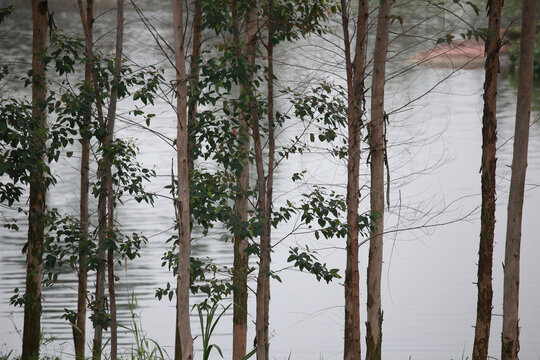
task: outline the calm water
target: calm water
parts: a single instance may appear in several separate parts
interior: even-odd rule
[[[390,166],[392,178],[391,207],[387,216],[383,291],[384,329],[383,348],[385,359],[459,359],[470,354],[473,342],[476,299],[476,270],[479,230],[481,127],[483,70],[459,70],[432,92],[409,104],[451,73],[451,69],[440,69],[423,66],[396,77],[388,83],[387,109],[403,109],[391,115],[389,128]],[[344,240],[316,241],[308,234],[289,236],[274,249],[273,268],[279,270],[283,283],[272,282],[271,319],[271,346],[273,358],[302,360],[342,358],[343,316],[343,288],[341,280],[328,285],[319,283],[312,276],[289,269],[286,261],[289,246],[310,245],[329,266],[344,269]],[[159,198],[153,208],[129,202],[118,209],[118,220],[126,231],[141,231],[151,239],[139,259],[116,271],[120,277],[119,300],[120,321],[127,326],[131,320],[129,304],[134,293],[137,318],[147,335],[171,351],[174,337],[174,304],[154,298],[155,289],[174,279],[161,265],[160,257],[167,248],[164,241],[172,234],[173,210],[171,202]],[[540,224],[536,219],[540,202],[540,125],[531,125],[530,151],[523,227],[521,295],[520,299],[521,359],[540,360],[540,265],[538,261]],[[504,240],[516,91],[511,79],[504,75],[500,83],[499,113],[498,200],[494,276],[495,289],[491,355],[498,357],[502,316],[502,262],[504,258]],[[23,311],[8,304],[13,288],[24,286],[24,258],[20,251],[25,241],[25,229],[17,233],[0,229],[0,346],[0,354],[11,348],[20,349]],[[316,152],[301,157],[293,156],[281,163],[276,172],[275,206],[295,198],[311,186],[321,183],[343,193],[346,182],[345,163]],[[71,328],[59,317],[65,307],[74,308],[76,280],[68,275],[53,289],[44,290],[43,331],[58,338],[46,348],[51,353],[71,355]],[[320,48],[320,40],[314,39],[299,47],[283,46],[278,51],[280,85],[295,84],[305,71],[302,66],[317,67],[321,70],[309,80],[326,72],[339,58]],[[140,146],[140,161],[161,175],[147,187],[160,193],[168,181],[174,152],[167,143],[139,127],[124,123],[118,126],[117,136],[132,139]],[[26,69],[30,38],[29,13],[23,9],[14,22],[8,22],[9,31],[0,31],[1,61],[13,63],[18,69]],[[74,158],[62,160],[54,169],[60,181],[48,197],[49,206],[76,215],[78,207],[77,151]],[[126,53],[139,63],[166,64],[150,36],[131,9],[126,16]],[[204,237],[196,231],[193,246],[193,256],[208,257],[223,265],[232,265],[232,245],[221,240],[220,234]],[[166,39],[171,39],[170,11],[161,4],[148,3],[146,13]],[[175,115],[167,105],[159,104],[155,110],[158,115],[151,127],[171,137],[175,136]],[[74,5],[54,4],[57,25],[80,33]],[[231,348],[231,314],[225,314],[213,339],[229,359]],[[106,48],[113,37],[111,24],[114,13],[98,18],[96,39]],[[278,137],[278,143],[284,145],[303,130],[303,124],[290,120]],[[290,181],[291,174],[306,169],[307,173],[302,188]],[[292,223],[275,230],[273,241],[277,242],[290,232]],[[407,65],[397,53],[389,71],[397,71]],[[361,272],[361,302],[365,303],[365,272]],[[367,263],[367,244],[361,247],[361,267]],[[133,340],[125,330],[120,341],[127,346]],[[288,106],[285,100],[279,100],[280,111],[286,111]],[[199,334],[197,317],[193,314],[194,333]],[[408,47],[407,41],[397,41],[396,49]],[[369,206],[365,197],[360,205],[365,212]],[[325,75],[326,80],[342,81],[333,75]],[[131,104],[123,103],[120,108],[129,109]],[[251,325],[249,339],[255,336]],[[367,172],[364,158],[362,172]],[[196,349],[202,345],[197,337]],[[361,195],[369,194],[366,186]]]

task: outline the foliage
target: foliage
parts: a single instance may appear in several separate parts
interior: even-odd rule
[[[328,283],[335,278],[342,278],[338,273],[339,269],[328,269],[326,264],[321,264],[313,253],[305,252],[300,252],[298,246],[289,250],[290,255],[287,260],[287,262],[294,262],[294,266],[298,268],[301,271],[305,270],[316,276],[316,278],[319,282],[322,279]]]
[[[201,328],[201,335],[203,347],[202,346],[203,356],[203,360],[208,360],[212,349],[216,349],[223,359],[223,354],[221,349],[218,345],[214,344],[210,344],[211,337],[219,321],[226,311],[230,308],[231,304],[224,307],[216,318],[214,318],[218,309],[218,303],[213,303],[210,309],[203,309],[202,305],[197,305],[197,309]],[[205,316],[203,316],[203,311],[205,312]]]

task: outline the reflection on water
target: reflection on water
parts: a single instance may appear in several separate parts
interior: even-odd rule
[[[385,359],[451,359],[471,352],[476,301],[475,282],[479,225],[477,209],[480,203],[481,97],[483,74],[481,70],[458,71],[427,95],[407,105],[449,74],[450,69],[417,67],[388,82],[388,107],[406,109],[391,115],[389,135],[392,178],[391,207],[387,220],[387,228],[404,230],[389,233],[386,240],[383,294]],[[278,359],[312,360],[321,356],[325,359],[339,359],[342,355],[343,309],[343,289],[341,283],[321,284],[307,274],[285,270],[280,272],[283,283],[272,283],[271,319],[271,353]],[[172,205],[168,199],[158,198],[154,207],[128,202],[117,210],[118,221],[126,232],[143,232],[150,240],[142,250],[142,257],[116,270],[120,280],[118,290],[119,323],[129,327],[132,321],[140,321],[147,334],[171,352],[174,335],[174,302],[158,301],[154,296],[155,289],[175,279],[161,265],[161,256],[168,249],[165,241],[172,233]],[[531,130],[528,188],[524,214],[521,295],[521,358],[539,360],[540,309],[536,302],[540,295],[540,266],[534,257],[540,250],[537,238],[540,224],[535,218],[540,202],[540,193],[536,186],[540,173],[540,125],[533,124]],[[502,77],[499,91],[498,201],[494,277],[495,294],[491,354],[497,357],[502,311],[502,267],[506,203],[509,178],[516,91],[510,78]],[[21,231],[17,233],[0,229],[0,345],[5,342],[9,348],[19,349],[22,311],[7,305],[13,288],[24,286],[24,257],[20,251],[25,241],[25,218],[19,218]],[[335,184],[340,192],[347,179],[343,163],[314,152],[303,156],[293,155],[281,164],[275,175],[276,207],[288,199],[293,200],[303,191],[290,182],[291,173],[307,169],[306,186],[314,184]],[[74,308],[77,281],[67,273],[54,288],[44,290],[43,328],[46,334],[53,334],[58,340],[48,349],[52,352],[71,354],[71,328],[60,317],[66,307]],[[121,123],[117,136],[135,139],[140,149],[140,160],[148,167],[153,167],[160,176],[148,186],[150,191],[161,191],[168,181],[173,152],[169,144],[135,126]],[[24,9],[0,30],[1,62],[10,62],[17,72],[28,68],[30,33],[28,9]],[[292,82],[306,71],[292,65],[305,65],[307,58],[315,64],[320,61],[320,73],[325,73],[324,65],[331,66],[331,55],[320,50],[316,41],[307,40],[302,47],[287,45],[278,48],[279,72],[282,83]],[[78,203],[78,152],[70,159],[63,159],[54,169],[60,181],[49,195],[48,205],[77,216]],[[309,235],[295,235],[276,246],[272,264],[275,269],[286,269],[287,246],[309,244],[329,266],[344,269],[344,244],[335,240],[315,242]],[[126,52],[135,62],[167,65],[149,33],[142,27],[133,11],[126,14]],[[193,256],[208,257],[223,265],[232,265],[232,246],[216,234],[207,237],[194,231]],[[170,13],[167,8],[148,3],[147,15],[166,39],[171,39]],[[75,33],[80,32],[73,4],[55,3],[55,18],[58,25]],[[167,105],[159,104],[153,128],[171,137],[175,134],[175,116]],[[104,51],[109,51],[114,12],[105,12],[96,23],[96,39]],[[228,313],[220,322],[213,341],[221,346],[227,359],[231,349],[231,319]],[[291,120],[279,135],[278,142],[283,145],[303,130],[303,125]],[[286,225],[275,232],[274,242],[284,237],[292,228]],[[122,330],[120,343],[126,346],[133,341],[127,330]],[[361,265],[365,266],[368,248],[365,244],[361,249]],[[194,333],[198,334],[198,320],[193,312]],[[390,71],[396,71],[402,63],[390,64]],[[367,210],[367,199],[362,197],[363,212]],[[141,319],[131,317],[132,306]],[[287,104],[283,101],[277,104],[286,112]],[[362,304],[366,294],[364,286],[361,290]],[[368,172],[363,160],[362,172]],[[248,339],[254,336],[252,325]],[[403,49],[410,45],[403,39]]]

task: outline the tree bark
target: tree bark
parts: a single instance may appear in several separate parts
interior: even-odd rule
[[[372,222],[373,227],[370,233],[370,242],[367,281],[367,311],[366,334],[366,360],[381,360],[382,330],[381,287],[383,244],[384,216],[384,174],[385,152],[384,125],[385,118],[384,103],[385,73],[389,31],[389,18],[392,4],[392,0],[380,0],[379,6],[377,30],[374,50],[371,109],[371,120],[368,126],[371,163],[370,161],[371,179],[370,199],[371,213],[375,218]]]
[[[478,288],[477,311],[473,352],[473,360],[487,360],[488,352],[491,320],[493,291],[492,286],[492,272],[494,237],[496,198],[495,180],[496,172],[496,151],[497,129],[496,106],[497,89],[499,66],[499,54],[501,43],[499,34],[501,16],[502,0],[489,0],[488,6],[489,28],[489,33],[486,43],[486,56],[485,68],[483,125],[482,134],[483,138],[482,151],[482,197],[481,224],[477,288]]]
[[[247,277],[249,261],[246,251],[248,244],[248,240],[244,234],[234,234],[234,241],[233,287],[233,360],[241,360],[246,354],[247,332],[247,303],[248,299],[247,284]],[[238,156],[243,162],[243,166],[237,177],[237,184],[238,190],[235,199],[235,215],[240,223],[247,223],[248,217],[248,205],[247,192],[249,185],[249,160],[248,158],[250,149],[249,128],[244,115],[240,113],[239,120],[239,132],[240,146]],[[233,39],[237,57],[239,60],[242,55],[240,47],[240,37],[238,19],[238,6],[236,0],[232,0],[231,3],[233,30]]]
[[[181,356],[181,360],[193,360],[193,341],[191,333],[189,306],[190,280],[190,255],[191,251],[190,218],[189,167],[187,109],[187,79],[184,46],[183,15],[183,4],[181,0],[173,0],[173,7],[176,79],[177,106],[177,160],[178,186],[177,213],[179,245],[177,296],[177,323],[180,345]],[[179,358],[177,353],[174,358]]]
[[[268,360],[268,340],[267,327],[265,321],[268,317],[268,307],[267,280],[269,280],[270,264],[270,234],[268,233],[269,227],[263,224],[260,239],[260,246],[259,267],[257,279],[256,302],[256,330],[257,360]],[[257,175],[258,191],[258,199],[256,209],[264,219],[263,221],[267,221],[266,214],[267,200],[266,181],[264,173],[264,163],[260,133],[260,128],[257,104],[251,82],[253,73],[248,77],[248,83],[244,85],[244,93],[249,91],[251,114],[251,118]],[[255,56],[254,52],[254,48],[256,24],[257,19],[255,13],[251,12],[249,15],[248,38],[248,57],[250,66],[254,65]]]
[[[268,7],[269,11],[268,30],[267,63],[268,70],[267,87],[268,109],[268,173],[266,181],[266,202],[264,212],[264,216],[266,220],[264,224],[265,230],[263,235],[268,248],[267,255],[268,267],[270,267],[271,261],[271,230],[273,195],[273,177],[275,157],[275,139],[274,130],[275,126],[274,113],[274,79],[273,56],[273,44],[272,40],[274,36],[274,24],[272,15],[274,10],[274,5],[273,0],[269,0]],[[270,299],[270,277],[263,278],[265,290],[264,313],[264,343],[266,347],[266,360],[269,358],[269,321]]]
[[[122,62],[123,40],[124,6],[123,0],[117,0],[117,27],[116,38],[115,61],[114,75],[110,100],[107,118],[107,131],[106,146],[108,147],[112,145],[115,124],[117,103],[118,95],[117,90],[120,79],[121,66]],[[114,261],[114,248],[109,246],[107,257],[109,302],[111,338],[111,351],[110,356],[111,360],[116,360],[118,348],[117,319],[115,288]],[[114,214],[115,202],[113,190],[113,184],[111,164],[111,159],[105,154],[107,167],[106,171],[107,183],[107,202],[108,206],[107,221],[107,225],[109,236],[114,233]]]
[[[32,21],[33,25],[32,48],[32,122],[31,126],[32,146],[31,151],[35,160],[34,165],[30,171],[30,188],[29,211],[28,219],[29,223],[26,265],[26,283],[24,313],[22,353],[21,360],[27,360],[39,358],[39,343],[41,327],[40,322],[42,308],[41,299],[42,261],[46,211],[46,187],[44,169],[44,157],[47,127],[46,118],[46,99],[47,93],[45,67],[42,60],[42,56],[46,50],[47,39],[48,15],[47,1],[39,0],[32,0]]]
[[[523,0],[523,8],[522,33],[521,37],[518,93],[517,100],[516,118],[511,179],[508,206],[504,275],[503,316],[502,345],[501,360],[513,360],[518,359],[519,343],[519,278],[522,214],[527,163],[530,115],[532,92],[536,4],[536,0]]]
[[[98,262],[96,270],[96,283],[94,316],[97,322],[94,328],[94,335],[92,356],[93,360],[97,360],[101,359],[102,351],[103,323],[105,320],[105,305],[106,301],[105,294],[105,274],[106,252],[107,228],[107,200],[106,171],[107,165],[104,158],[103,163],[98,166],[98,176],[101,182],[98,198]],[[100,139],[101,146],[104,146],[105,139]]]
[[[195,10],[193,22],[193,38],[192,53],[190,67],[190,84],[192,96],[196,94],[195,99],[190,99],[188,106],[188,127],[189,131],[193,131],[193,125],[197,112],[197,108],[198,102],[195,100],[198,95],[198,89],[200,69],[199,63],[201,55],[202,41],[201,23],[202,19],[202,7],[201,0],[195,0],[194,2]],[[191,154],[193,146],[193,136],[189,135],[189,154]],[[193,170],[193,159],[190,155],[189,159],[189,163],[190,175]]]
[[[81,141],[82,145],[81,156],[81,198],[80,202],[81,220],[81,241],[79,248],[79,266],[77,312],[77,325],[74,338],[75,348],[75,357],[77,360],[85,358],[86,337],[86,297],[88,286],[88,271],[86,263],[88,246],[88,223],[89,219],[88,206],[88,197],[90,149],[90,123],[92,115],[92,101],[88,100],[85,104],[86,112],[83,117],[83,123],[81,129]],[[86,0],[86,12],[82,4],[82,0],[78,0],[78,6],[85,37],[86,46],[85,53],[86,59],[84,76],[85,82],[85,90],[89,99],[95,94],[93,76],[93,35],[94,13],[94,0]],[[94,311],[95,315],[99,307],[100,301],[96,301]],[[95,353],[96,347],[93,350],[93,355],[99,355]]]
[[[202,39],[201,32],[202,9],[201,0],[195,0],[194,2],[195,10],[193,22],[193,41],[192,54],[190,66],[190,84],[192,96],[198,92],[197,88],[198,86],[200,70],[199,61],[201,54]],[[191,177],[194,167],[194,160],[191,155],[194,144],[194,128],[197,111],[197,103],[196,99],[190,99],[188,103],[188,112],[187,119],[189,132],[188,137],[188,163],[190,181],[191,183]],[[180,360],[181,350],[179,329],[176,326],[175,343],[175,353],[179,356],[174,359],[176,360]],[[178,322],[178,316],[176,320]]]
[[[101,358],[102,348],[102,338],[103,328],[102,323],[105,318],[105,269],[106,255],[104,246],[107,235],[107,204],[106,171],[107,165],[103,163],[98,166],[97,176],[101,179],[101,186],[98,197],[98,263],[96,269],[96,288],[93,308],[94,314],[94,319],[97,319],[97,323],[94,327],[94,334],[92,350],[92,359],[97,360]],[[97,119],[101,128],[106,126],[104,122],[102,104],[99,98],[100,91],[94,70],[93,49],[93,34],[92,29],[94,20],[93,13],[93,0],[87,0],[86,12],[82,4],[82,0],[78,0],[78,6],[85,37],[87,62],[85,66],[85,72],[86,90],[92,93],[95,98],[97,113]],[[87,103],[88,109],[87,117],[83,121],[84,132],[89,131],[90,120],[92,113],[92,102]],[[84,333],[76,345],[84,357]],[[89,134],[85,134],[86,138],[83,135],[83,157],[87,146],[89,150],[89,143],[85,144],[85,141],[89,141]],[[81,177],[83,177],[84,168],[88,165],[83,158],[82,164]],[[79,296],[82,296],[82,287],[86,288],[86,284],[79,284]],[[102,136],[99,140],[102,145],[105,143],[106,139]],[[82,312],[78,314],[78,324],[80,321],[79,316],[82,316]],[[83,300],[79,298],[78,303],[82,304]],[[81,309],[78,304],[78,311]],[[86,206],[82,203],[81,207]]]
[[[92,115],[92,103],[89,99],[84,105],[85,109],[80,130],[81,140],[81,171],[80,216],[81,238],[79,244],[79,266],[78,281],[77,304],[77,316],[76,325],[73,331],[73,339],[75,347],[75,360],[85,360],[86,336],[86,315],[88,284],[88,269],[87,265],[88,247],[88,224],[89,220],[88,205],[88,193],[90,166],[90,119]],[[87,100],[91,97],[92,79],[92,62],[89,60],[92,58],[93,34],[93,0],[88,0],[86,4],[87,8],[85,13],[81,0],[78,0],[79,11],[86,41],[85,55],[88,60],[84,65],[84,73],[85,91],[88,91]]]
[[[79,246],[78,292],[77,311],[76,325],[74,328],[74,340],[75,356],[76,360],[85,360],[87,292],[88,287],[87,282],[88,275],[87,262],[89,235],[88,236],[89,216],[88,202],[89,192],[89,168],[90,146],[90,125],[92,102],[88,101],[84,104],[86,113],[83,116],[80,132],[81,138],[81,161],[80,180],[81,184],[80,195],[80,224],[81,236]],[[86,40],[86,46],[85,55],[87,59],[91,59],[92,52],[93,24],[93,1],[87,1],[87,5],[86,16],[82,5],[82,1],[78,0],[78,5]],[[92,88],[91,75],[91,61],[85,62],[85,89],[88,90]]]
[[[344,47],[346,63],[348,102],[348,132],[347,195],[346,199],[347,205],[347,224],[349,228],[346,246],[345,297],[345,323],[344,346],[344,360],[361,360],[360,314],[359,289],[358,222],[359,186],[360,147],[364,97],[364,83],[368,4],[368,0],[359,0],[355,57],[353,62],[350,48],[349,21],[350,13],[345,0],[341,0],[342,14],[342,24],[344,36]]]

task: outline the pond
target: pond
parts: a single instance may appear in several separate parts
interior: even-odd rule
[[[408,65],[399,54],[390,65],[390,72],[399,75],[388,81],[387,106],[390,114],[389,135],[389,166],[391,173],[391,206],[386,217],[383,276],[383,359],[445,360],[466,358],[472,351],[476,305],[476,268],[479,233],[481,130],[483,69],[453,70],[422,65],[400,73]],[[342,359],[344,303],[342,279],[320,284],[312,275],[290,269],[287,260],[289,246],[307,246],[318,251],[319,258],[343,274],[345,263],[344,239],[315,240],[312,234],[288,234],[294,225],[286,225],[273,232],[273,243],[281,241],[274,249],[272,267],[280,270],[281,283],[273,281],[271,286],[270,341],[272,359]],[[153,207],[129,201],[117,209],[117,219],[125,231],[141,232],[150,238],[140,258],[117,270],[120,279],[118,291],[119,322],[128,327],[135,321],[149,337],[173,354],[175,302],[159,301],[154,297],[155,289],[175,280],[159,260],[168,247],[165,241],[173,232],[173,206],[169,200],[159,197]],[[540,212],[540,123],[531,124],[521,260],[520,317],[521,359],[540,360],[540,306],[539,222],[536,215]],[[498,199],[494,262],[494,304],[490,355],[499,357],[502,320],[502,271],[516,95],[514,79],[503,74],[499,85],[497,188]],[[24,288],[24,256],[20,253],[26,237],[24,218],[19,218],[20,232],[0,228],[0,355],[10,349],[20,352],[22,324],[22,309],[9,306],[9,300],[15,287]],[[275,207],[287,200],[294,200],[310,186],[322,184],[339,192],[345,192],[346,165],[322,152],[314,151],[304,156],[293,155],[280,163],[275,175]],[[309,68],[319,67],[310,80],[323,74],[326,81],[341,82],[339,76],[326,71],[337,59],[321,48],[319,39],[308,39],[296,45],[286,45],[276,50],[279,85],[310,86],[298,82]],[[75,308],[76,278],[66,273],[60,283],[44,291],[43,330],[46,336],[55,336],[45,351],[69,359],[73,353],[70,327],[60,316],[66,308]],[[170,167],[175,155],[169,143],[131,123],[121,122],[115,136],[133,140],[140,148],[139,160],[146,166],[156,170],[158,176],[147,189],[166,194],[163,188],[170,180]],[[1,62],[10,62],[18,69],[27,69],[31,33],[29,9],[21,9],[0,33]],[[73,157],[60,160],[53,170],[60,180],[48,196],[48,205],[76,216],[78,209],[78,148]],[[126,15],[125,52],[137,63],[167,65],[154,40],[130,7]],[[219,231],[205,237],[194,229],[193,256],[208,257],[223,265],[232,265],[232,244],[223,240]],[[166,39],[172,39],[172,16],[166,5],[149,1],[143,6],[146,15]],[[81,33],[74,2],[52,2],[57,26],[73,33]],[[172,110],[165,102],[156,106],[152,129],[174,138],[176,121]],[[220,322],[212,342],[220,345],[226,359],[231,358],[232,316],[228,312]],[[98,45],[109,51],[114,32],[112,25],[114,14],[108,12],[96,21]],[[304,130],[304,124],[292,118],[278,135],[278,145],[285,145]],[[361,322],[365,321],[365,272],[368,244],[361,245]],[[120,346],[127,350],[134,339],[127,330],[120,330]],[[250,322],[248,339],[254,339],[254,296],[250,295]],[[291,181],[291,174],[307,169],[301,188]],[[360,211],[368,211],[368,187],[364,185]],[[200,335],[197,313],[192,311],[193,335]],[[285,97],[279,97],[277,107],[286,112],[289,105]],[[361,171],[365,180],[368,169],[363,155]],[[406,48],[407,40],[397,40],[397,47]],[[531,120],[540,119],[537,106]],[[130,103],[121,104],[121,112],[130,108]],[[197,337],[194,348],[201,348],[201,339]]]

